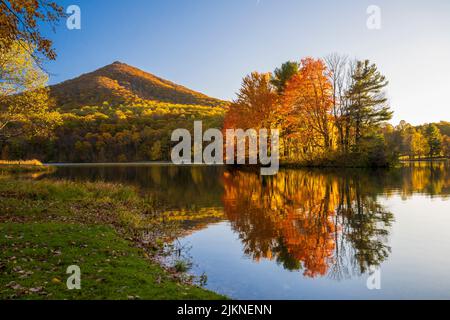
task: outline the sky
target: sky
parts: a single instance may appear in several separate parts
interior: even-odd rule
[[[213,97],[229,100],[233,99],[240,86],[243,77],[253,71],[270,72],[287,60],[299,60],[305,56],[322,57],[335,52],[359,59],[369,59],[377,64],[380,70],[390,82],[387,92],[394,113],[393,125],[402,120],[417,124],[446,120],[450,122],[450,105],[447,98],[450,85],[450,1],[446,0],[368,0],[308,0],[121,0],[58,0],[59,4],[66,8],[70,5],[78,5],[81,10],[81,30],[69,30],[64,20],[56,29],[56,33],[44,31],[53,40],[58,56],[56,61],[48,63],[46,67],[51,74],[52,85],[117,61],[123,62]],[[367,20],[371,17],[366,11],[371,4],[380,8],[381,28],[375,30],[367,28]]]

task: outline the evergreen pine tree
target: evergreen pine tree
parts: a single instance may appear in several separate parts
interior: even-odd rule
[[[431,124],[426,127],[425,131],[425,135],[428,142],[429,148],[429,156],[431,157],[438,156],[441,154],[442,148],[442,144],[443,140],[441,132],[435,124]]]
[[[354,130],[354,140],[357,147],[368,129],[378,127],[382,122],[390,120],[393,114],[388,105],[383,89],[388,85],[388,81],[377,69],[376,64],[371,64],[369,60],[358,61],[352,74],[352,83],[348,92],[350,103],[349,110],[349,114]]]

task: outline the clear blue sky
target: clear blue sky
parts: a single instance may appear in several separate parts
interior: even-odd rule
[[[232,99],[239,88],[242,77],[253,71],[271,71],[286,60],[297,60],[306,56],[322,57],[333,52],[348,54],[357,58],[374,60],[390,81],[388,92],[395,113],[394,124],[403,119],[414,124],[450,119],[450,104],[447,97],[450,86],[450,0],[394,0],[312,1],[290,0],[63,0],[57,2],[66,7],[73,4],[81,6],[82,29],[69,31],[63,22],[58,28],[56,34],[52,34],[58,54],[58,60],[47,65],[48,70],[53,73],[50,83],[56,83],[77,76],[118,60],[214,97]],[[370,30],[366,27],[367,7],[373,4],[381,8],[382,30]]]

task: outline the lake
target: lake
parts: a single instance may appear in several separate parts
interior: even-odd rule
[[[385,170],[326,169],[281,170],[277,176],[263,177],[256,173],[228,169],[223,167],[156,165],[110,165],[62,166],[49,177],[77,180],[120,182],[137,186],[142,192],[158,199],[160,210],[177,218],[186,231],[184,237],[178,240],[193,263],[191,274],[207,276],[207,288],[237,299],[450,299],[450,170],[448,162],[418,162],[405,164],[400,168]]]

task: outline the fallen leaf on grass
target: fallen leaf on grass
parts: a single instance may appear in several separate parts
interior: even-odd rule
[[[17,283],[13,281],[6,285],[7,288],[10,288],[16,291],[23,289],[23,287],[19,284],[17,284]]]
[[[57,284],[61,284],[62,283],[60,279],[58,278],[53,278],[52,281],[52,283]]]

